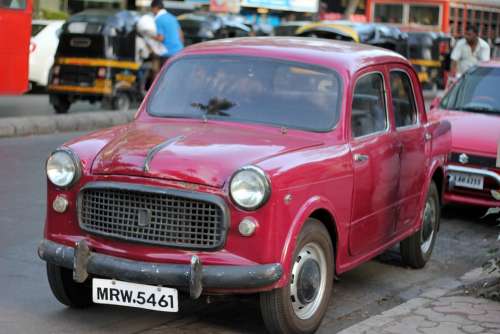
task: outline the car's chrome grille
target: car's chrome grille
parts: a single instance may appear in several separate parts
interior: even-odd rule
[[[82,229],[91,233],[132,241],[175,247],[199,249],[214,249],[222,246],[225,240],[227,228],[223,206],[215,201],[187,197],[177,195],[175,191],[166,192],[158,191],[153,192],[137,190],[105,188],[88,188],[81,191],[79,199],[79,222]]]

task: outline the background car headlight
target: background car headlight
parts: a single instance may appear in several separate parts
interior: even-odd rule
[[[76,181],[80,173],[80,169],[79,162],[76,157],[71,151],[67,150],[57,150],[48,158],[46,166],[46,170],[48,179],[55,185],[59,187],[66,187],[70,185]]]
[[[233,175],[230,182],[230,196],[236,205],[245,210],[254,210],[265,204],[270,194],[270,184],[264,172],[259,168],[252,166],[242,168]]]

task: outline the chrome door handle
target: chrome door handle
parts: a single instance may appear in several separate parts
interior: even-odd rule
[[[369,156],[364,154],[354,154],[354,160],[357,162],[363,162],[368,160],[369,158]]]

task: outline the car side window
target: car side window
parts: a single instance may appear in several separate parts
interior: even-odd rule
[[[409,76],[405,72],[398,70],[390,72],[390,81],[392,98],[392,102],[396,127],[398,128],[417,124],[418,116],[415,103],[413,90]]]
[[[26,1],[24,0],[0,0],[0,8],[15,9],[24,9],[26,6]]]
[[[359,137],[382,131],[387,128],[387,113],[385,100],[384,85],[383,77],[381,73],[370,73],[363,76],[357,81],[355,86],[352,104],[351,120],[352,136]]]

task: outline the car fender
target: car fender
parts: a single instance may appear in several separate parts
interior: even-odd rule
[[[279,285],[282,286],[287,282],[291,268],[292,259],[298,237],[303,226],[313,212],[320,209],[325,210],[332,216],[332,222],[333,226],[328,227],[335,229],[337,236],[337,240],[340,240],[346,232],[338,227],[335,210],[331,202],[324,197],[315,195],[311,197],[299,208],[291,225],[283,245],[283,249],[280,261],[283,267],[284,276],[280,280]],[[335,254],[336,250],[335,240],[331,240],[333,241]]]
[[[443,175],[443,185],[437,185],[439,189],[443,189],[444,185],[445,175],[445,165],[447,157],[446,154],[441,154],[432,158],[426,176],[426,180],[424,188],[421,194],[421,197],[419,201],[419,215],[413,230],[416,232],[421,228],[423,221],[423,211],[428,191],[429,191],[430,185],[436,172],[440,169]],[[442,199],[442,194],[440,194],[440,198]]]

